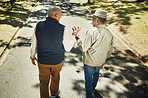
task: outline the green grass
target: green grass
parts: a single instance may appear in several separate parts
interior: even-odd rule
[[[148,7],[147,2],[138,3],[134,1],[122,2],[103,2],[95,0],[93,0],[92,3],[93,4],[88,5],[91,12],[92,13],[94,13],[95,9],[100,8],[104,9],[105,10],[109,13],[110,13],[108,19],[108,23],[109,25],[113,25],[112,27],[118,28],[120,35],[124,37],[124,39],[128,41],[129,45],[130,44],[144,56],[148,56],[148,16]]]
[[[19,2],[15,2],[12,8],[10,4],[9,5],[9,0],[4,0],[0,1],[0,55],[4,48],[4,46],[6,46],[12,37],[16,32],[21,25],[22,27],[22,24],[26,21],[28,17],[31,12],[31,10],[34,6],[35,7],[36,2],[32,2],[34,1],[29,2],[23,1],[23,0]]]

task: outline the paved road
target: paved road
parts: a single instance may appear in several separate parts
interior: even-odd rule
[[[39,89],[38,70],[37,66],[33,66],[30,61],[29,56],[30,56],[29,51],[30,47],[31,37],[33,33],[33,30],[37,22],[45,19],[47,10],[50,5],[57,5],[61,7],[63,12],[62,18],[60,22],[66,25],[70,33],[72,32],[71,27],[79,25],[82,28],[80,33],[81,37],[87,30],[87,29],[91,27],[91,18],[90,14],[86,11],[84,7],[78,4],[67,1],[66,2],[55,0],[53,2],[45,3],[38,5],[29,19],[29,21],[23,28],[21,34],[17,38],[18,41],[11,46],[16,48],[12,49],[9,55],[6,60],[0,68],[0,98],[39,98]],[[112,56],[105,64],[102,70],[101,69],[100,79],[97,86],[97,92],[95,92],[95,98],[144,98],[148,97],[148,78],[147,76],[148,72],[148,68],[143,66],[143,65],[131,51],[126,47],[122,43],[118,38],[114,37],[114,43],[115,48]],[[61,77],[60,90],[61,88],[60,98],[82,98],[85,94],[84,83],[83,66],[81,62],[82,61],[81,54],[80,50],[78,48],[76,44],[70,53],[65,53],[65,62],[62,69],[61,73]]]

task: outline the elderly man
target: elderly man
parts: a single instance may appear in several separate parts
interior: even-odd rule
[[[75,41],[75,33],[72,34],[74,35],[70,37],[64,25],[60,24],[59,22],[61,18],[62,12],[59,6],[50,6],[48,10],[48,16],[45,21],[40,21],[42,22],[37,23],[33,36],[31,48],[31,57],[32,64],[36,65],[35,61],[39,62],[38,63],[39,72],[40,88],[40,94],[41,98],[49,98],[49,94],[48,87],[50,79],[51,79],[50,87],[50,91],[51,95],[50,97],[54,98],[58,95],[60,91],[59,90],[60,72],[64,61],[64,52],[65,50],[69,52],[73,46]],[[37,52],[38,60],[35,56],[37,50]]]
[[[93,24],[93,28],[87,31],[87,33],[85,35],[83,40],[79,39],[80,38],[76,36],[77,41],[79,46],[83,53],[84,72],[85,78],[85,82],[86,98],[93,98],[93,96],[92,94],[95,89],[96,86],[99,78],[99,72],[103,64],[106,60],[110,56],[112,52],[113,42],[113,37],[110,30],[105,26],[106,19],[107,15],[107,12],[106,11],[101,9],[97,9],[95,13],[93,14],[93,18],[92,22]],[[78,33],[80,29],[78,28],[73,28],[74,32],[77,33]]]

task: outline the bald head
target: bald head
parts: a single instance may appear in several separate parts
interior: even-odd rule
[[[61,8],[57,6],[50,6],[48,10],[48,13],[47,13],[49,17],[51,17],[58,20],[59,21],[61,17],[62,13]]]
[[[50,6],[48,10],[48,14],[47,12],[48,15],[53,15],[57,13],[57,12],[61,10],[61,8],[57,6]]]

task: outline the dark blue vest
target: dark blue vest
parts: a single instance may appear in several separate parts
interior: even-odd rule
[[[37,47],[38,61],[40,64],[55,65],[61,63],[64,59],[64,54],[63,39],[63,35],[65,26],[59,23],[56,19],[49,17],[47,17],[45,21],[39,22],[36,27],[36,32],[35,32],[37,40]]]

